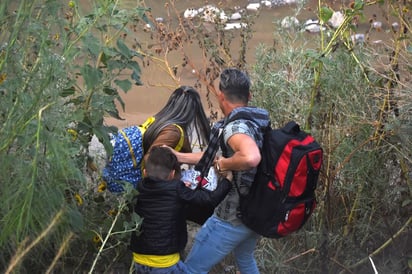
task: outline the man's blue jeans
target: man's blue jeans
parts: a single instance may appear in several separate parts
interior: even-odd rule
[[[162,268],[155,268],[143,265],[136,263],[134,264],[136,273],[141,274],[188,274],[188,273],[184,264],[181,260],[178,263],[170,267]]]
[[[254,255],[254,251],[259,235],[254,232],[243,225],[234,226],[228,222],[221,220],[214,215],[209,218],[196,235],[193,246],[185,261],[188,272],[192,274],[206,274],[216,264],[225,258],[226,255],[233,251],[237,265],[241,273],[250,274],[259,274]]]

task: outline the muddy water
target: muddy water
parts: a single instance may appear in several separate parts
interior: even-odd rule
[[[126,106],[124,111],[119,108],[121,117],[125,120],[120,120],[109,118],[106,119],[106,123],[120,127],[141,123],[150,115],[154,114],[164,105],[170,94],[179,83],[183,85],[195,85],[196,78],[190,69],[183,69],[179,71],[177,80],[173,81],[164,70],[165,67],[153,65],[142,69],[142,74],[143,86],[136,86],[126,94],[121,94]],[[286,16],[295,14],[296,7],[291,5],[270,8],[262,7],[259,11],[259,15],[253,26],[253,38],[249,43],[249,47],[247,53],[247,62],[251,67],[255,61],[254,55],[256,46],[261,43],[271,45],[273,44],[273,34],[278,25],[275,22],[280,20]],[[226,10],[232,10],[236,6],[243,8],[247,7],[248,1],[246,0],[208,1],[176,0],[175,5],[176,11],[181,15],[188,7],[198,8],[202,7],[206,4],[212,4],[220,7]],[[298,18],[302,23],[311,18],[315,20],[318,2],[317,0],[309,0],[302,11],[299,14]],[[153,17],[169,18],[165,6],[165,1],[154,1],[146,1],[146,5],[152,9]],[[201,58],[195,58],[200,55],[200,50],[195,46],[190,46],[184,50],[199,66],[202,62]],[[365,22],[360,27],[360,31],[370,28],[366,19],[376,13],[379,18],[379,13],[375,10],[365,10]],[[178,52],[174,57],[172,52],[168,57],[171,66],[181,64],[181,56]],[[143,34],[136,33],[133,39],[137,39],[142,43],[151,43],[154,41],[148,41],[147,34]],[[124,0],[120,2],[123,7],[136,7],[136,0]],[[336,11],[341,6],[348,3],[327,1]],[[201,91],[205,103],[205,91]],[[315,34],[307,34],[309,39]],[[375,39],[380,39],[379,34]]]

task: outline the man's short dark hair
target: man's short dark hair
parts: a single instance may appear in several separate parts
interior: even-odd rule
[[[166,147],[162,147],[158,146],[159,147],[154,147],[150,150],[149,155],[145,163],[145,168],[148,176],[159,179],[163,180],[167,180],[171,171],[179,168],[179,164],[176,157],[170,149]]]
[[[219,88],[225,95],[227,99],[231,102],[236,103],[243,103],[247,104],[249,99],[250,92],[250,88],[251,84],[248,75],[244,72],[236,68],[227,68],[222,71],[220,75],[220,79]]]

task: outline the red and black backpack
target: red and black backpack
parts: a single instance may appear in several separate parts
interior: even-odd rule
[[[273,129],[269,126],[265,131],[261,153],[262,159],[258,166],[254,181],[251,186],[248,194],[241,194],[237,182],[235,185],[240,197],[240,205],[238,216],[246,226],[265,237],[272,238],[280,238],[300,229],[306,222],[311,215],[316,205],[315,191],[322,163],[323,151],[320,145],[312,136],[301,130],[297,122],[291,121],[281,128]],[[248,120],[248,117],[238,117],[233,118]]]

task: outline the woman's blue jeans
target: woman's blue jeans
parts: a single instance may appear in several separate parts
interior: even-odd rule
[[[232,250],[236,261],[237,265],[241,273],[250,274],[259,274],[254,256],[254,252],[259,235],[254,232],[242,224],[237,226],[232,225],[228,222],[221,220],[214,215],[209,218],[196,235],[193,246],[185,261],[188,272],[192,274],[206,274],[216,264],[225,258]]]

